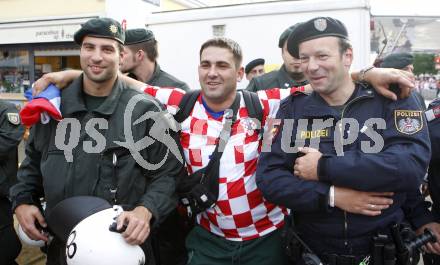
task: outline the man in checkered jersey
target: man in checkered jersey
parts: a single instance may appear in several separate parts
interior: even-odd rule
[[[281,245],[280,230],[284,223],[285,210],[266,201],[256,186],[255,177],[256,164],[261,148],[262,138],[254,124],[250,121],[243,97],[241,97],[240,107],[229,139],[224,149],[219,174],[219,195],[216,205],[197,215],[197,224],[187,237],[186,245],[189,255],[188,264],[271,264],[287,264]],[[235,41],[223,38],[207,40],[200,49],[200,64],[198,69],[201,93],[189,117],[181,123],[180,137],[186,160],[188,172],[192,173],[207,165],[223,126],[223,111],[231,106],[235,98],[237,82],[243,77],[244,70],[241,66],[242,58],[241,48]],[[121,77],[133,87],[144,90],[166,105],[169,112],[175,114],[178,106],[185,92],[180,89],[161,88],[149,86],[129,78]],[[279,106],[280,100],[295,92],[305,90],[301,87],[288,89],[275,89],[258,92],[264,112],[263,124],[267,123],[268,118],[275,116]],[[395,70],[376,69],[368,71],[367,80],[379,80],[374,85],[383,90],[387,83],[396,81],[407,86],[412,85],[403,74]],[[46,75],[45,79],[62,86],[72,73],[61,76]]]

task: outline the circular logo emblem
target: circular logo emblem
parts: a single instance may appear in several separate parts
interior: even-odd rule
[[[117,26],[112,24],[113,25],[110,25],[109,29],[111,33],[116,34],[117,32]]]
[[[315,20],[314,21],[314,25],[315,29],[322,32],[323,31],[325,31],[327,27],[327,23],[326,19],[322,18],[320,18]]]

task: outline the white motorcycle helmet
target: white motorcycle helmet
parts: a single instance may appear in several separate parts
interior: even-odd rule
[[[23,230],[20,224],[21,223],[18,223],[17,234],[22,243],[28,246],[35,247],[41,247],[45,246],[45,242],[42,240],[34,240],[29,237]],[[44,231],[43,231],[48,237],[48,244],[50,244],[50,243],[53,238],[48,232]],[[41,203],[42,210],[44,210],[45,209],[46,203],[44,202]]]
[[[70,233],[77,224],[86,218],[96,213],[106,209],[111,209],[112,207],[107,201],[99,197],[87,196],[77,196],[73,197],[70,197],[61,201],[52,208],[46,210],[46,221],[51,233],[55,235],[61,242],[66,242]]]
[[[66,259],[68,265],[98,265],[102,264],[109,265],[141,265],[145,264],[145,255],[142,249],[136,245],[131,245],[126,242],[120,233],[110,231],[109,227],[114,223],[117,217],[124,210],[119,206],[113,206],[113,208],[102,210],[87,217],[78,223],[71,231],[67,240],[66,249]]]
[[[18,224],[17,234],[23,244],[34,247],[43,247],[45,244],[46,243],[42,240],[34,240],[28,237],[28,236],[23,230],[20,224]]]

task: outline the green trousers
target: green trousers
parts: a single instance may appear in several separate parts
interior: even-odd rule
[[[282,249],[280,236],[281,228],[263,237],[251,240],[237,242],[224,239],[213,234],[199,226],[195,226],[186,239],[186,244],[189,258],[188,265],[275,265],[283,265],[288,264],[287,259]]]

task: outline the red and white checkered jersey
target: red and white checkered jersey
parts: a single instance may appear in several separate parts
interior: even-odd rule
[[[262,138],[256,129],[256,125],[248,115],[243,97],[242,96],[236,122],[232,125],[231,136],[226,145],[220,161],[219,180],[219,196],[215,207],[208,209],[197,216],[197,222],[206,229],[219,236],[234,241],[242,241],[257,238],[265,235],[282,226],[286,210],[266,201],[257,187],[255,178],[257,162],[261,147]],[[215,118],[210,115],[204,106],[200,95],[189,117],[181,123],[181,129],[180,138],[186,160],[188,172],[192,173],[206,166],[215,148],[215,144],[223,128],[224,118]],[[298,90],[303,90],[303,87],[288,89],[274,89],[257,92],[263,107],[263,124],[268,117],[274,117],[279,108],[280,100]],[[160,88],[149,86],[143,91],[153,96],[166,105],[169,112],[174,115],[185,92],[179,89]]]

